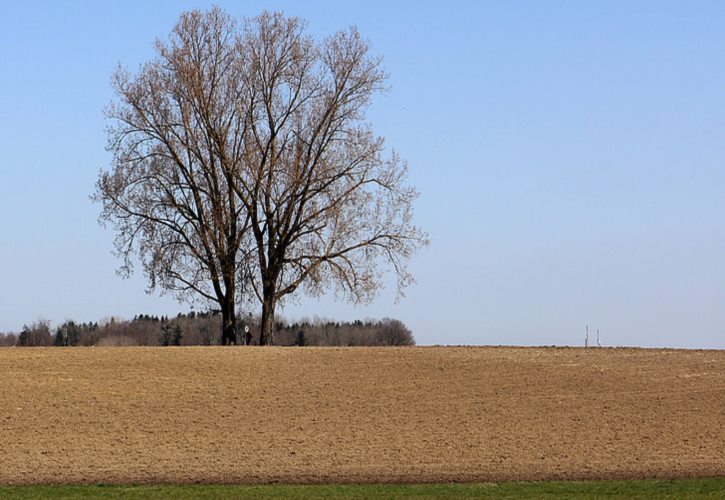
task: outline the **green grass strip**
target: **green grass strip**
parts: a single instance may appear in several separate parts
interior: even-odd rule
[[[0,486],[0,498],[26,499],[57,498],[63,499],[100,498],[148,499],[197,498],[205,499],[284,498],[384,498],[388,499],[403,498],[494,498],[498,499],[553,498],[597,499],[604,498],[690,499],[707,498],[725,498],[725,478],[704,479],[624,481],[567,481],[545,482],[515,482],[496,484],[428,484],[410,485],[388,484],[358,485],[269,485],[253,486],[219,485],[58,485]]]

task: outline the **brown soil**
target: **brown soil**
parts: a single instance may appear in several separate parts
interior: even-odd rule
[[[544,348],[21,348],[0,350],[0,484],[75,482],[132,483],[158,482],[297,483],[334,482],[424,482],[713,476],[725,476],[725,351]]]

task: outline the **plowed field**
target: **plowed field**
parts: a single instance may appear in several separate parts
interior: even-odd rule
[[[425,482],[608,478],[658,478],[725,475],[725,351],[538,348],[94,348],[0,349],[0,484],[91,482],[115,483],[206,482],[247,483],[268,482]]]

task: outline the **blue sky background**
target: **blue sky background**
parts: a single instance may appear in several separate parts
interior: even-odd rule
[[[418,188],[417,222],[429,232],[433,243],[410,262],[418,282],[397,305],[391,288],[366,308],[328,300],[305,300],[282,311],[289,319],[318,316],[339,319],[397,317],[410,326],[420,344],[461,344],[580,345],[587,325],[600,329],[605,345],[725,347],[725,1],[367,2],[216,2],[236,17],[257,15],[264,7],[307,18],[310,32],[319,38],[354,23],[386,62],[392,91],[375,99],[368,116],[375,130],[410,163],[410,182]],[[153,56],[153,40],[166,37],[181,11],[211,5],[202,1],[45,2],[0,2],[0,331],[14,331],[39,318],[86,321],[114,315],[130,318],[136,313],[171,314],[189,309],[170,298],[146,294],[143,275],[125,281],[114,275],[118,262],[111,254],[113,233],[96,225],[100,207],[89,201],[99,169],[109,166],[102,110],[113,98],[109,77],[118,63],[132,69]]]

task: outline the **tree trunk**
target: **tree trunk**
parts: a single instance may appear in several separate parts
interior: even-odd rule
[[[236,325],[236,317],[234,301],[234,294],[228,294],[222,304],[222,345],[226,345],[237,344]]]
[[[273,345],[274,340],[275,322],[275,301],[271,295],[266,292],[264,294],[262,309],[262,315],[259,345]]]

